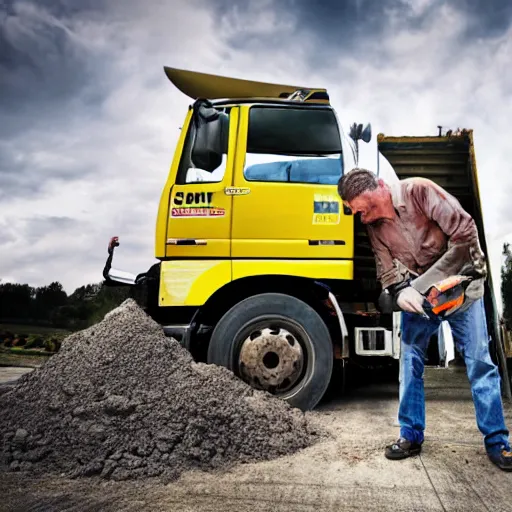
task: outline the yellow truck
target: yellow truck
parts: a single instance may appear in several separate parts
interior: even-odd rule
[[[256,82],[165,67],[168,79],[191,99],[159,205],[156,222],[155,257],[159,261],[146,272],[135,276],[112,269],[113,249],[120,244],[116,236],[110,241],[104,275],[106,285],[136,287],[143,308],[191,353],[196,360],[224,366],[252,386],[278,396],[304,411],[314,408],[327,390],[335,369],[342,371],[347,365],[370,366],[384,362],[398,365],[400,354],[400,313],[382,315],[376,306],[381,289],[376,279],[375,264],[364,226],[344,206],[336,190],[340,176],[358,164],[360,141],[371,142],[371,126],[353,123],[345,135],[326,89]],[[399,178],[424,175],[450,191],[476,219],[485,252],[486,247],[478,189],[472,131],[425,137],[391,137],[379,134],[377,140],[378,158],[370,168],[379,170],[390,165]],[[485,294],[489,326],[495,355],[506,372],[491,281]],[[444,333],[443,352],[446,356],[447,337]]]

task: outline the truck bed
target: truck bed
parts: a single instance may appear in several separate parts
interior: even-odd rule
[[[448,137],[392,137],[379,134],[378,139],[378,151],[390,162],[400,180],[412,177],[422,177],[430,179],[435,182],[459,200],[463,208],[474,218],[480,232],[482,247],[485,243],[482,214],[480,203],[471,131],[466,134]]]

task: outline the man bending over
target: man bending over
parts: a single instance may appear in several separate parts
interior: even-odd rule
[[[485,259],[480,246],[475,222],[454,197],[430,180],[419,178],[404,179],[391,187],[368,170],[356,168],[342,177],[338,185],[338,191],[344,203],[368,225],[368,231],[376,261],[377,277],[385,290],[393,296],[402,313],[402,364],[403,378],[399,409],[400,437],[396,442],[386,447],[385,456],[390,459],[400,459],[419,454],[424,440],[425,418],[425,405],[423,377],[425,352],[430,338],[439,328],[441,320],[430,311],[423,308],[424,295],[432,285],[449,276],[469,272],[478,277],[468,285],[464,304],[459,309],[447,316],[458,350],[464,357],[476,412],[477,423],[483,437],[488,458],[502,470],[512,470],[512,455],[509,443],[509,432],[505,424],[500,391],[500,375],[490,356],[488,345],[489,341],[483,300],[485,279],[487,275]],[[395,293],[396,287],[409,280],[409,285]]]

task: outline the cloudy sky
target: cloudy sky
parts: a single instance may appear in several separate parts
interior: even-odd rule
[[[40,0],[34,1],[0,0],[0,279],[40,286],[58,279],[69,293],[82,284],[100,281],[109,236],[121,236],[115,266],[136,273],[146,270],[153,262],[155,218],[159,200],[189,99],[174,88],[162,72],[165,65],[257,80],[326,86],[344,127],[355,121],[372,123],[373,133],[418,135],[437,134],[437,126],[474,128],[487,235],[490,239],[494,279],[499,280],[501,243],[512,240],[512,173],[508,141],[512,109],[511,37],[512,3],[507,0],[345,0],[326,0],[317,4],[308,0],[145,0]]]

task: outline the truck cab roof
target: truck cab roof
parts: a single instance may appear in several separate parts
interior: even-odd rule
[[[270,102],[285,106],[295,106],[303,104],[316,104],[330,107],[330,100],[326,89],[322,88],[296,85],[287,85],[247,80],[174,68],[165,66],[164,71],[169,80],[182,92],[193,100],[201,99],[207,99],[218,105],[249,103],[266,103]]]

